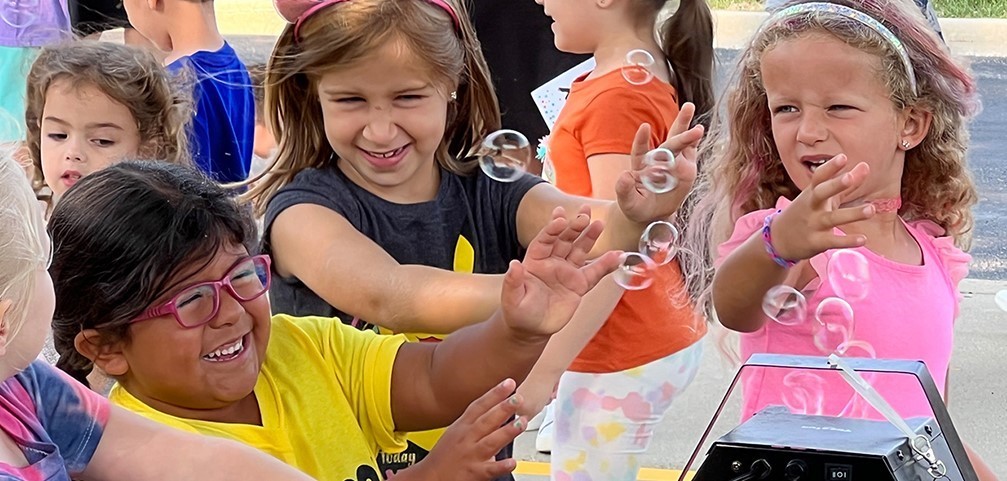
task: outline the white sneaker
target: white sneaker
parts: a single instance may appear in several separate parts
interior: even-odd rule
[[[550,454],[552,449],[555,427],[554,405],[550,404],[543,410],[543,419],[536,438],[536,450],[541,453]]]

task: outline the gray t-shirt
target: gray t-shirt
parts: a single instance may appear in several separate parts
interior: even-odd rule
[[[303,170],[270,200],[266,211],[263,243],[266,254],[272,251],[269,242],[271,226],[277,215],[290,206],[306,203],[319,205],[337,212],[359,231],[380,246],[399,263],[431,266],[454,271],[457,260],[462,270],[470,267],[474,273],[496,274],[506,272],[509,261],[522,258],[524,250],[518,241],[516,219],[518,206],[526,193],[543,179],[527,174],[512,183],[497,182],[479,172],[464,177],[441,169],[441,184],[434,200],[415,204],[399,204],[387,201],[354,184],[336,167]],[[314,315],[341,318],[344,322],[369,329],[376,320],[355,320],[327,303],[297,278],[282,278],[275,273],[270,293],[273,312],[299,316]],[[304,226],[304,235],[311,236],[311,226]]]

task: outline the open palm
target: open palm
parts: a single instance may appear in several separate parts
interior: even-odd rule
[[[605,276],[617,267],[620,253],[610,252],[587,264],[587,256],[603,230],[601,221],[591,221],[589,208],[584,207],[572,221],[567,220],[564,210],[558,207],[553,212],[553,220],[542,229],[529,246],[523,262],[512,261],[505,276],[501,299],[503,315],[509,327],[518,332],[529,336],[546,336],[556,333],[565,326],[573,315],[583,296]]]

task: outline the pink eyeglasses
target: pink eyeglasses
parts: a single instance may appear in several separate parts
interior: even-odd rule
[[[184,328],[194,328],[207,324],[217,315],[220,305],[220,292],[223,287],[239,302],[249,302],[261,296],[268,291],[271,281],[270,268],[271,258],[265,254],[243,259],[237,262],[221,280],[194,284],[182,289],[167,302],[149,309],[129,323],[131,324],[170,314],[174,316],[177,323]]]

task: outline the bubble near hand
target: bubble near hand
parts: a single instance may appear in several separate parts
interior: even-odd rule
[[[28,27],[36,23],[38,19],[38,13],[40,9],[40,2],[37,0],[0,0],[0,18],[8,25],[16,29],[20,29]]]
[[[480,167],[485,174],[495,180],[502,182],[513,182],[523,175],[532,157],[532,151],[528,140],[522,133],[512,130],[499,130],[488,135],[483,143],[483,151],[479,156]]]
[[[640,49],[635,49],[627,53],[623,66],[621,70],[624,79],[629,83],[633,85],[644,85],[650,82],[653,78],[652,70],[655,64],[655,59],[648,51]]]
[[[854,331],[854,313],[852,307],[845,300],[834,297],[823,299],[816,309],[815,315],[817,322],[815,326],[814,339],[815,346],[824,354],[831,354],[836,351],[844,344],[850,343],[853,339]]]
[[[839,344],[834,352],[843,357],[868,358],[872,358],[873,359],[877,357],[875,349],[871,344],[865,341],[853,340]]]
[[[622,256],[620,265],[613,274],[616,283],[620,286],[627,290],[640,290],[645,289],[653,283],[653,275],[657,265],[653,260],[646,256],[639,253],[626,252]]]
[[[675,257],[675,246],[679,237],[679,231],[673,224],[663,221],[658,221],[650,224],[645,230],[641,236],[639,244],[639,252],[652,260],[658,265],[666,265]]]
[[[770,289],[763,298],[763,311],[772,320],[782,325],[789,326],[795,326],[805,322],[807,314],[807,302],[802,293],[790,286],[783,285],[779,285]]]
[[[853,250],[843,249],[834,252],[828,261],[827,272],[829,281],[838,295],[849,302],[854,302],[862,300],[867,296],[870,286],[870,274],[868,260],[861,254]]]
[[[784,388],[782,397],[784,404],[792,413],[810,415],[822,415],[824,410],[825,390],[825,381],[821,376],[803,371],[794,371],[786,374],[783,379]]]
[[[643,162],[644,167],[641,176],[641,181],[645,188],[652,192],[660,194],[672,191],[677,186],[678,180],[673,174],[675,163],[675,155],[672,151],[663,148],[659,148],[650,151],[645,156]]]

